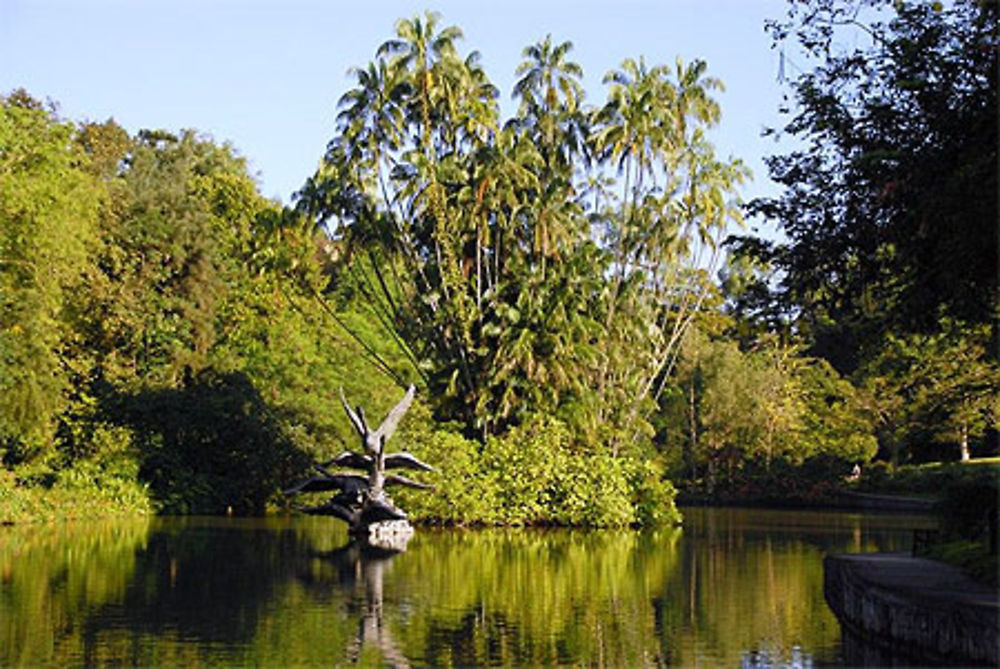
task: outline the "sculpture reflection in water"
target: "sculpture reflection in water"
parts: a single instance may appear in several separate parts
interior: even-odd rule
[[[347,450],[326,463],[313,463],[316,475],[285,491],[289,495],[311,492],[336,492],[325,504],[300,509],[307,514],[336,516],[348,524],[352,541],[339,549],[315,556],[333,564],[346,581],[364,589],[364,598],[357,636],[347,649],[348,661],[354,663],[360,659],[366,646],[374,646],[381,654],[383,661],[395,667],[408,667],[410,663],[399,649],[388,626],[383,622],[383,578],[393,556],[404,551],[414,531],[404,511],[395,506],[385,487],[392,485],[428,490],[434,487],[388,471],[398,469],[433,471],[432,467],[407,452],[386,454],[386,445],[414,399],[415,387],[411,385],[401,400],[386,416],[377,429],[371,431],[362,407],[351,408],[341,389],[340,398],[346,413],[360,440],[360,451]],[[365,475],[340,470],[343,468],[361,470]]]
[[[394,667],[409,667],[410,663],[393,637],[391,628],[383,614],[383,583],[385,575],[391,567],[392,558],[405,550],[409,537],[397,535],[388,540],[365,542],[355,540],[336,550],[315,554],[316,557],[331,565],[337,570],[342,585],[352,587],[360,605],[357,635],[346,649],[346,662],[355,664],[360,661],[366,648],[373,648],[380,653],[379,662]]]
[[[318,474],[285,491],[288,496],[308,492],[337,491],[325,504],[299,509],[306,513],[317,515],[331,515],[347,522],[352,536],[374,545],[398,543],[412,535],[413,531],[405,513],[394,504],[386,489],[390,484],[425,490],[434,487],[397,474],[387,474],[386,470],[405,469],[433,471],[432,467],[406,452],[386,454],[385,447],[415,397],[415,387],[411,385],[402,399],[388,414],[375,431],[369,428],[363,409],[359,406],[352,411],[341,389],[340,396],[345,410],[360,439],[361,452],[346,451],[325,463],[314,463],[313,467]],[[331,471],[330,467],[357,469],[365,472],[368,476],[346,471]]]

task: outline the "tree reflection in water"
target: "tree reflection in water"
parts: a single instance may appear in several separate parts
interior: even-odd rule
[[[684,528],[642,532],[547,530],[420,530],[401,555],[396,547],[367,547],[351,543],[344,526],[331,518],[189,518],[0,529],[0,666],[134,665],[149,666],[325,666],[336,664],[415,666],[676,665],[749,666],[843,663],[861,655],[845,640],[822,595],[822,555],[851,550],[907,550],[914,529],[927,519],[832,513],[688,508]]]

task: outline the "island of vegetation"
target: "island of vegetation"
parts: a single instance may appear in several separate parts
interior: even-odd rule
[[[337,389],[382,416],[411,383],[418,391],[394,441],[437,471],[426,476],[435,493],[397,495],[413,520],[424,523],[619,526],[677,522],[676,491],[693,500],[832,504],[849,489],[929,495],[970,477],[996,491],[1000,378],[998,364],[996,3],[876,2],[869,23],[847,3],[807,0],[770,25],[777,47],[794,49],[815,66],[792,81],[788,125],[799,147],[768,162],[782,194],[744,203],[739,190],[750,174],[738,159],[719,156],[708,139],[722,112],[716,98],[723,85],[700,59],[657,64],[629,58],[604,74],[605,99],[587,100],[571,43],[548,36],[523,50],[508,119],[476,51],[462,51],[462,32],[431,13],[401,21],[340,99],[332,136],[317,170],[285,206],[262,197],[237,150],[191,130],[127,132],[115,122],[73,122],[21,89],[0,100],[0,523],[134,513],[262,513],[286,505],[281,491],[354,443],[353,428],[337,403]],[[852,21],[872,39],[844,52],[834,36]],[[749,234],[747,216],[776,226],[778,238]]]

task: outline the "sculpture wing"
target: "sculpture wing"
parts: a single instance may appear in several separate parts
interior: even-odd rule
[[[312,515],[327,515],[336,517],[348,523],[353,526],[359,521],[360,517],[359,513],[352,511],[337,503],[333,502],[329,502],[325,504],[313,507],[299,508],[303,512]]]
[[[402,511],[380,500],[372,500],[364,509],[361,513],[361,522],[366,525],[387,520],[404,520],[408,517]]]
[[[326,478],[314,477],[299,483],[291,488],[284,491],[284,495],[292,495],[309,492],[324,492],[341,489],[332,479]]]
[[[385,484],[388,485],[392,484],[401,485],[417,489],[426,490],[433,489],[434,485],[427,484],[395,474],[390,474],[385,477]]]
[[[339,393],[342,404],[351,422],[359,435],[363,438],[367,435],[368,431],[364,421],[363,417],[358,415],[350,406],[347,401],[342,388],[340,388]]]
[[[360,491],[366,491],[370,485],[367,478],[353,474],[336,473],[332,474],[321,467],[317,465],[316,469],[324,475],[310,478],[285,491],[285,494],[290,495],[307,492],[323,492],[337,490],[353,495]]]
[[[365,470],[370,469],[373,463],[372,457],[350,451],[345,451],[332,459],[322,464],[323,468],[332,466],[341,467],[346,467]]]
[[[391,454],[385,456],[384,465],[386,469],[397,469],[402,468],[426,471],[435,471],[433,467],[423,462],[408,452],[400,452]]]
[[[416,390],[415,386],[411,384],[403,398],[388,414],[374,433],[375,439],[375,443],[383,443],[389,440],[393,434],[399,422],[408,409],[414,398]]]
[[[362,492],[367,491],[369,487],[369,482],[367,478],[352,474],[336,474],[331,478],[337,489],[352,495]]]

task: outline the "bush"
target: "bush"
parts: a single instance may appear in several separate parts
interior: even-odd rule
[[[939,499],[938,510],[942,529],[941,541],[927,550],[924,556],[958,566],[978,581],[997,586],[998,555],[997,536],[1000,519],[1000,474],[995,466],[957,468],[949,464],[943,471],[935,471],[934,476],[940,480],[948,480]],[[926,469],[920,474],[926,476]]]
[[[124,399],[127,428],[133,431],[141,462],[140,479],[147,482],[159,507],[169,513],[223,514],[230,510],[238,514],[262,514],[268,503],[278,497],[283,484],[306,470],[309,459],[287,434],[277,414],[263,399],[248,377],[241,373],[222,373],[209,369],[186,381],[182,387],[146,390]]]
[[[642,526],[653,526],[667,524],[680,524],[681,517],[674,503],[677,491],[671,482],[665,478],[661,468],[651,461],[633,461],[629,471],[629,483],[632,494],[632,502],[635,512],[635,521]]]
[[[416,455],[437,468],[439,472],[423,477],[436,484],[433,492],[394,491],[393,495],[416,521],[447,524],[548,525],[611,527],[679,522],[680,517],[674,504],[674,488],[651,462],[583,452],[574,448],[567,425],[545,416],[513,429],[504,436],[491,438],[482,446],[451,432],[439,431],[417,435],[410,449]]]
[[[966,478],[951,482],[945,489],[938,507],[942,517],[942,527],[946,528],[945,535],[951,538],[975,541],[991,546],[994,552],[1000,504],[1000,488],[996,470],[977,471]]]
[[[417,491],[406,489],[393,490],[392,495],[397,502],[415,521],[438,524],[472,524],[493,523],[492,515],[497,506],[494,483],[486,476],[480,463],[479,444],[465,438],[456,432],[439,430],[420,434],[408,448],[413,454],[436,468],[436,472],[413,477],[434,484],[435,489],[431,491]]]
[[[863,469],[860,487],[863,491],[884,493],[940,495],[954,484],[978,479],[983,477],[996,479],[1000,474],[1000,469],[994,461],[973,461],[968,462],[934,463],[919,465],[902,465],[892,470],[888,464],[883,462],[873,462]]]
[[[594,527],[620,527],[634,524],[636,519],[625,469],[625,460],[613,458],[605,455],[570,455],[563,453],[557,461],[558,465],[552,481],[552,502],[549,514],[551,522],[562,525],[574,525]]]
[[[988,585],[998,586],[998,564],[997,553],[986,550],[982,544],[966,540],[956,540],[931,546],[923,556],[953,565],[961,569],[973,578]]]
[[[762,459],[747,460],[728,477],[718,482],[714,490],[709,491],[704,481],[688,482],[684,490],[696,496],[704,496],[716,503],[741,503],[745,502],[788,503],[813,505],[830,503],[836,499],[842,488],[846,477],[851,471],[853,463],[827,454],[819,454],[801,461],[790,460],[782,457],[775,458],[768,464]]]
[[[75,461],[71,466],[55,469],[48,462],[21,466],[11,470],[0,468],[0,524],[130,515],[142,515],[152,513],[154,509],[147,486],[138,482],[138,465],[134,457],[119,456],[111,458],[90,458]]]

